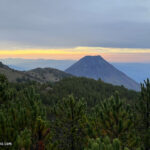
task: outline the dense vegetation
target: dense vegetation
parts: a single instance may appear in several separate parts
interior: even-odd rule
[[[82,77],[78,78],[76,77],[72,77],[70,78],[65,78],[60,81],[61,82],[56,82],[55,84],[51,83],[47,84],[48,85],[44,84],[39,91],[41,94],[39,95],[43,96],[44,103],[50,105],[61,99],[66,96],[69,95],[73,94],[75,98],[80,99],[84,99],[87,103],[89,107],[95,106],[97,104],[102,100],[103,100],[110,97],[117,91],[119,92],[120,98],[125,99],[129,102],[134,102],[138,97],[138,93],[134,91],[130,90],[128,90],[122,86],[116,86],[109,84],[107,84],[100,80],[100,79],[97,81],[93,79],[90,79]],[[49,92],[44,93],[46,92],[45,91],[49,89]],[[48,97],[47,95],[48,93]]]
[[[124,87],[114,86],[105,83],[100,80],[96,81],[91,79],[73,77],[64,79],[56,83],[52,83],[40,84],[35,82],[17,83],[9,83],[7,79],[4,75],[0,75],[0,149],[21,150],[78,150],[150,150],[150,81],[148,80],[143,84],[141,86],[141,92],[139,93],[125,89]],[[12,145],[4,145],[8,143],[12,142]]]

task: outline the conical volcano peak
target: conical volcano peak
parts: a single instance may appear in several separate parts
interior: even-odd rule
[[[104,60],[103,57],[102,57],[99,55],[92,56],[88,55],[80,59],[88,59],[91,60],[89,59],[93,60],[91,59],[98,60]]]
[[[122,72],[117,69],[112,65],[104,59],[99,55],[95,55],[97,56],[86,56],[82,58],[77,62],[67,69],[66,72],[79,77],[83,77],[92,78],[96,80],[100,79],[99,78],[105,82],[110,83],[116,85],[123,85],[127,88],[130,89],[139,90],[140,88],[139,84],[137,83]]]
[[[97,56],[86,56],[80,59],[76,64],[77,65],[78,63],[78,67],[83,67],[84,69],[87,68],[87,70],[91,70],[92,68],[93,72],[95,70],[99,70],[99,69],[104,67],[104,69],[107,64],[108,66],[108,62],[103,58],[99,55],[95,55]]]
[[[105,64],[107,64],[107,60],[106,62],[100,55],[95,55],[97,56],[86,56],[82,58],[77,62],[78,64],[79,66],[79,64],[82,65],[84,64],[86,66],[93,67],[91,68],[95,67],[99,67],[98,64],[100,65]]]

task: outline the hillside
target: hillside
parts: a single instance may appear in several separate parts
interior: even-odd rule
[[[37,79],[42,82],[46,82],[50,81],[54,82],[58,81],[63,78],[68,77],[72,76],[71,75],[62,71],[56,69],[50,68],[37,68],[26,72],[25,73],[35,78],[36,79]]]
[[[5,65],[0,62],[0,74],[3,74],[7,77],[10,82],[15,82],[19,79],[26,79],[30,78],[30,80],[35,80],[33,78],[28,76],[23,72],[12,69]]]
[[[30,80],[32,81],[36,81],[42,83],[50,81],[53,82],[58,81],[63,78],[66,77],[72,76],[62,71],[56,70],[58,69],[48,68],[39,68],[28,71],[19,71],[12,69],[5,65],[0,62],[0,74],[2,74],[6,75],[9,81],[12,82],[22,82]]]
[[[71,77],[69,78],[65,78],[60,81],[53,84],[47,84],[47,87],[46,85],[41,87],[38,92],[42,95],[43,102],[46,104],[50,104],[52,106],[53,103],[58,101],[62,99],[62,97],[66,97],[69,95],[73,94],[76,98],[81,99],[85,99],[88,105],[91,106],[98,104],[98,103],[104,99],[108,98],[113,95],[116,91],[118,91],[121,98],[129,100],[127,101],[130,102],[134,102],[134,101],[138,96],[138,92],[131,90],[129,90],[123,87],[119,86],[115,86],[111,84],[106,83],[100,80],[96,80],[83,77]],[[48,91],[46,90],[49,89]]]
[[[85,56],[66,70],[66,72],[79,77],[85,77],[92,78],[98,80],[99,78],[104,81],[104,82],[113,84],[114,85],[122,85],[127,88],[130,89],[138,91],[140,89],[140,85],[132,79],[130,78],[125,74],[117,69],[112,65],[105,60],[100,56]]]

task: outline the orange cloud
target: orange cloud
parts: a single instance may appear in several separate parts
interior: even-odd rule
[[[120,48],[115,48],[97,47],[75,47],[77,48],[63,49],[34,49],[16,50],[0,50],[0,58],[18,58],[33,59],[37,59],[41,58],[46,59],[78,59],[86,55],[100,55],[106,59],[107,60],[113,62],[150,62],[150,49],[138,49]]]

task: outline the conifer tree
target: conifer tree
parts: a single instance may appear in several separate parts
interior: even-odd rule
[[[150,82],[148,78],[147,81],[144,81],[144,84],[141,84],[141,96],[138,102],[138,104],[136,108],[137,108],[139,120],[139,129],[141,137],[142,142],[143,140],[144,149],[146,150],[150,150]]]
[[[9,84],[5,76],[1,76],[0,79],[0,99],[2,103],[1,102],[0,109],[0,142],[11,142],[13,146],[9,147],[0,147],[1,150],[9,148],[13,150],[20,149],[28,150],[31,149],[35,149],[37,144],[42,143],[45,147],[49,144],[48,142],[50,141],[46,141],[48,136],[49,136],[49,125],[47,120],[46,119],[45,108],[41,102],[33,87],[23,88],[22,90],[18,90],[13,96],[9,93],[11,93],[9,89],[11,89],[11,91],[15,92],[15,90],[14,89],[9,87]]]
[[[80,100],[79,101],[75,100],[73,96],[68,96],[68,97],[59,102],[55,108],[54,112],[56,120],[55,119],[53,127],[54,133],[54,138],[56,138],[58,142],[58,149],[61,150],[79,150],[83,149],[83,145],[85,144],[86,138],[86,118],[85,114],[86,110],[86,106],[85,103]]]
[[[35,124],[33,131],[34,138],[36,142],[36,149],[39,150],[45,150],[47,140],[48,137],[49,139],[50,129],[48,127],[48,122],[44,120],[39,116],[36,121]]]
[[[112,139],[118,138],[121,142],[122,145],[125,145],[129,147],[133,147],[138,144],[138,140],[135,134],[134,126],[133,121],[133,117],[132,112],[128,105],[122,100],[120,100],[118,94],[116,93],[114,97],[112,97],[101,102],[101,103],[98,110],[98,108],[95,110],[99,112],[97,112],[97,117],[99,117],[100,121],[99,129],[97,127],[96,130],[99,130],[101,131],[100,135],[107,136],[108,136]]]
[[[20,135],[17,136],[16,142],[18,149],[25,150],[30,150],[32,142],[31,139],[31,131],[28,129],[26,128],[22,131],[21,131]]]
[[[121,142],[117,138],[112,140],[112,143],[109,137],[107,135],[106,137],[99,139],[101,138],[94,139],[90,139],[88,145],[88,147],[83,150],[130,150],[126,147],[123,148],[121,145]],[[136,148],[136,150],[140,150],[140,148]]]
[[[13,99],[13,97],[15,94],[15,90],[11,88],[9,88],[9,85],[8,80],[4,75],[0,74],[0,104],[4,103]]]

